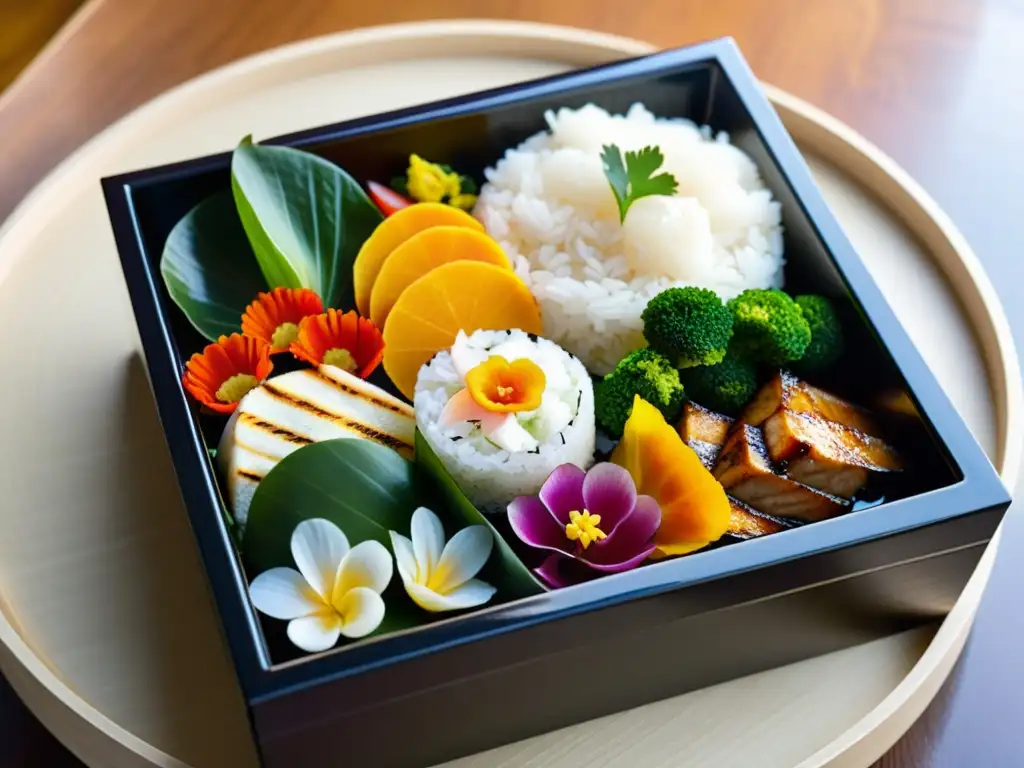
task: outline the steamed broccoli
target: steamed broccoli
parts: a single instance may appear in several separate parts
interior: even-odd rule
[[[758,382],[756,365],[738,355],[730,348],[723,360],[716,365],[691,368],[681,371],[680,377],[689,399],[706,407],[730,415],[735,415],[752,400],[757,390]]]
[[[795,302],[801,309],[803,316],[810,326],[811,340],[803,356],[795,367],[802,372],[815,372],[823,370],[832,364],[842,355],[844,348],[843,334],[839,318],[830,301],[822,296],[814,295],[803,295],[795,297]]]
[[[734,343],[738,354],[752,361],[774,366],[786,365],[801,358],[811,341],[810,327],[799,306],[783,291],[772,289],[748,289],[726,304],[733,316]]]
[[[716,364],[723,359],[733,332],[733,316],[714,291],[693,287],[673,287],[662,292],[650,300],[642,314],[644,325],[644,335],[650,347],[666,356],[679,368]]]
[[[667,421],[672,422],[678,417],[682,403],[684,391],[679,378],[679,374],[668,358],[649,348],[641,348],[630,353],[620,361],[613,372],[609,374],[598,384],[595,394],[595,413],[597,420],[612,437],[620,437],[632,410],[634,396],[638,395],[661,411]]]

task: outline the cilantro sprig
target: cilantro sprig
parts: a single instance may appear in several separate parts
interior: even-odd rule
[[[665,172],[654,175],[664,162],[664,157],[657,146],[649,146],[637,151],[626,151],[623,159],[623,152],[614,144],[603,146],[602,156],[603,168],[619,207],[620,222],[624,222],[629,207],[640,198],[653,195],[673,195],[678,187],[678,182],[672,174]]]

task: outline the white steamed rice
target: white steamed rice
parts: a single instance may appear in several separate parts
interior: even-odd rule
[[[594,400],[592,382],[582,363],[546,338],[531,339],[523,330],[506,331],[478,331],[469,336],[468,345],[472,348],[500,354],[510,361],[524,357],[533,361],[544,371],[546,380],[545,397],[554,397],[564,403],[565,414],[555,430],[546,433],[531,425],[531,431],[540,444],[534,452],[512,452],[499,448],[482,435],[480,430],[467,422],[441,428],[438,421],[448,400],[466,385],[455,369],[450,351],[441,351],[419,370],[414,396],[414,407],[418,429],[464,493],[482,512],[502,513],[515,496],[536,494],[553,469],[567,461],[585,469],[592,465],[595,446]],[[530,414],[520,414],[525,420],[529,420]]]
[[[567,108],[545,115],[551,131],[538,133],[507,153],[495,167],[488,170],[474,213],[509,256],[518,275],[527,283],[542,308],[545,335],[579,358],[595,374],[608,373],[627,352],[643,345],[641,314],[649,299],[671,285],[695,285],[712,289],[726,300],[749,288],[782,287],[783,250],[780,207],[764,185],[751,158],[730,143],[728,136],[680,119],[659,119],[638,103],[624,116],[614,116],[592,104],[575,111]],[[615,144],[624,152],[656,144],[666,157],[662,170],[672,173],[680,184],[676,198],[645,197],[633,205],[623,225],[602,167],[601,150],[606,144]],[[648,267],[643,274],[633,268],[637,264]]]

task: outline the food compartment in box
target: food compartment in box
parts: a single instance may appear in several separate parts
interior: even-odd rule
[[[441,759],[896,631],[947,610],[1007,504],[1005,490],[889,309],[820,197],[803,162],[731,42],[718,42],[305,132],[267,142],[300,148],[342,166],[356,181],[389,180],[404,170],[412,154],[436,160],[480,180],[507,150],[546,128],[544,112],[593,104],[620,115],[639,101],[658,117],[685,118],[722,132],[753,161],[782,211],[786,292],[822,294],[837,308],[846,337],[846,353],[836,365],[811,377],[819,389],[870,406],[891,425],[885,435],[914,470],[887,475],[857,493],[851,512],[812,524],[753,516],[758,534],[746,541],[750,525],[695,553],[531,596],[513,591],[478,609],[307,656],[297,653],[286,638],[283,623],[257,615],[248,599],[248,574],[227,526],[229,515],[211,455],[226,422],[188,403],[178,381],[185,361],[207,343],[171,300],[160,278],[160,255],[173,228],[198,202],[231,187],[231,156],[225,154],[105,180],[105,191],[162,419],[191,520],[267,764],[325,764],[329,756],[307,738],[342,727],[386,764]],[[600,679],[555,684],[573,653],[614,654],[617,648],[637,655]],[[410,744],[373,745],[372,730],[419,718],[415,733],[434,741],[424,754]],[[503,696],[513,713],[493,723],[472,702]],[[522,553],[522,544],[502,517],[494,518],[495,535]],[[368,379],[393,395],[401,394],[381,368]],[[598,459],[606,459],[613,442],[598,440]],[[758,644],[733,643],[747,632],[763,638]],[[710,655],[700,664],[675,663],[698,653]],[[474,733],[452,731],[468,721]]]

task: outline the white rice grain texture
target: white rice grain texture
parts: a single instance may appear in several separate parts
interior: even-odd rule
[[[440,352],[420,369],[414,395],[414,405],[417,427],[460,488],[481,511],[491,514],[504,514],[507,505],[515,496],[536,494],[552,470],[563,463],[571,463],[585,469],[592,465],[595,446],[594,396],[591,379],[581,362],[547,339],[533,338],[519,330],[506,331],[477,331],[469,337],[469,345],[486,351],[498,347],[528,349],[529,355],[507,356],[509,360],[527,357],[544,369],[547,385],[544,397],[557,397],[571,409],[571,420],[567,426],[549,435],[533,432],[541,443],[535,452],[511,452],[501,449],[486,439],[478,429],[465,422],[446,428],[439,427],[438,420],[447,401],[464,386],[448,351]]]
[[[474,214],[501,245],[541,306],[546,336],[579,358],[593,374],[604,375],[628,352],[643,345],[641,314],[650,298],[671,285],[692,285],[713,289],[726,301],[746,289],[781,287],[784,261],[780,205],[764,185],[751,158],[730,143],[728,136],[680,119],[659,119],[638,103],[621,117],[593,105],[547,113],[548,131],[534,135],[488,170]],[[672,173],[680,184],[676,196],[643,198],[635,203],[622,223],[600,159],[603,145],[615,144],[624,152],[656,144],[666,158],[661,170]]]

